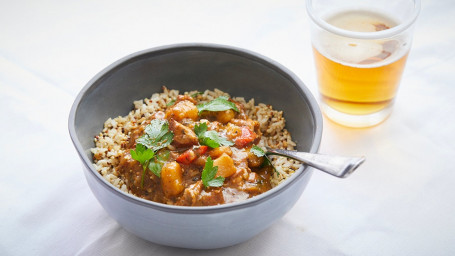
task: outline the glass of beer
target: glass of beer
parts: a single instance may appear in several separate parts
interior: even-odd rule
[[[351,127],[368,127],[381,123],[390,115],[400,81],[411,45],[413,28],[420,9],[420,0],[344,0],[307,0],[307,9],[311,22],[311,37],[316,67],[321,109],[328,118],[340,124]]]

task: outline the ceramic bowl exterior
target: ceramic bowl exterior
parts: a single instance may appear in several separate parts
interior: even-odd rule
[[[106,181],[94,168],[90,148],[94,147],[93,138],[102,130],[104,122],[110,117],[125,116],[132,109],[133,101],[149,97],[154,93],[161,92],[163,85],[169,88],[184,91],[213,89],[217,88],[237,97],[254,98],[256,103],[260,102],[273,105],[274,109],[282,110],[286,119],[286,126],[297,145],[297,150],[316,153],[322,137],[322,117],[314,97],[301,81],[291,72],[279,64],[259,54],[234,47],[210,44],[180,44],[149,49],[129,55],[112,64],[99,73],[84,87],[75,100],[69,118],[69,129],[71,138],[83,164],[84,173],[90,189],[109,215],[128,231],[151,242],[170,246],[199,249],[208,249],[224,247],[244,242],[267,228],[289,211],[301,195],[311,176],[312,169],[305,166],[272,190],[242,202],[215,206],[197,207],[171,206],[145,200],[123,192]]]

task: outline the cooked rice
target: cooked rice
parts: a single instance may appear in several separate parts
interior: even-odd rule
[[[94,156],[94,165],[96,169],[105,179],[118,188],[125,192],[129,192],[124,182],[118,177],[118,173],[116,167],[123,152],[122,145],[127,143],[129,135],[132,130],[146,121],[154,113],[158,111],[165,111],[167,104],[171,103],[179,94],[179,90],[170,90],[163,86],[163,92],[153,94],[150,98],[146,98],[142,100],[134,101],[134,108],[127,116],[123,117],[119,116],[113,119],[109,118],[104,124],[104,128],[100,134],[95,137],[95,141],[96,147],[91,149]],[[288,149],[293,150],[296,144],[292,141],[290,133],[285,128],[285,121],[282,111],[273,110],[272,106],[260,103],[256,106],[253,98],[247,102],[243,97],[234,97],[233,99],[243,104],[246,112],[250,119],[258,121],[260,125],[260,129],[263,134],[258,145],[263,148],[266,146],[273,148]],[[302,165],[298,162],[284,157],[272,156],[271,158],[273,166],[277,169],[271,178],[272,187],[277,185],[295,172]],[[220,96],[225,96],[230,97],[230,95],[217,89],[213,91],[206,90],[203,94],[196,95],[198,101],[205,102],[212,100]],[[184,92],[184,94],[193,95],[198,91]]]

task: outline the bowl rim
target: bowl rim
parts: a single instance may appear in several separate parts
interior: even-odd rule
[[[292,175],[272,189],[261,194],[240,202],[231,203],[211,206],[196,206],[198,207],[169,205],[140,198],[136,196],[120,190],[105,179],[101,175],[94,167],[92,161],[86,155],[77,135],[75,127],[75,119],[77,108],[88,91],[113,70],[129,63],[133,60],[151,54],[155,56],[174,52],[194,50],[226,53],[249,59],[266,66],[290,80],[302,97],[308,104],[313,117],[314,127],[315,132],[313,141],[309,152],[314,153],[318,151],[321,142],[322,134],[322,115],[318,105],[313,95],[303,82],[291,71],[274,60],[252,51],[237,47],[210,43],[180,43],[155,47],[135,52],[124,57],[112,63],[99,72],[91,79],[86,84],[81,90],[76,97],[71,108],[68,120],[68,128],[71,139],[77,152],[89,174],[93,176],[97,182],[116,195],[133,203],[157,210],[176,213],[211,213],[229,211],[247,207],[261,203],[269,198],[277,196],[305,175],[311,175],[312,169],[311,167],[303,165]]]

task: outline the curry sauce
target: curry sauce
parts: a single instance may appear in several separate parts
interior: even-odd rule
[[[232,107],[225,110],[218,110],[216,104],[212,109],[206,110],[192,97],[188,95],[179,95],[175,101],[163,112],[158,112],[150,116],[144,124],[139,125],[129,133],[128,141],[122,145],[123,152],[116,170],[119,176],[125,183],[130,192],[139,197],[161,203],[186,206],[207,206],[241,201],[262,193],[271,189],[270,177],[274,171],[273,167],[267,164],[266,159],[253,153],[250,149],[258,143],[262,137],[258,122],[250,119],[246,115],[242,105],[229,98]],[[168,145],[155,151],[154,156],[146,166],[132,156],[140,138],[146,136],[147,126],[156,121],[160,121],[165,124],[172,136],[172,141],[167,141]],[[221,177],[222,184],[209,186],[203,180],[204,169],[208,169],[212,163],[217,172],[214,178]],[[153,166],[154,173],[150,168],[152,160]],[[213,138],[217,143],[212,142]]]

